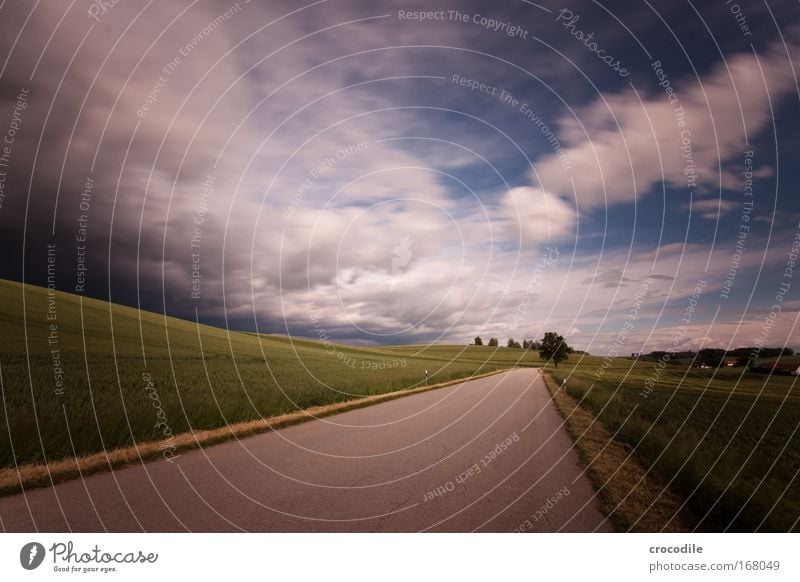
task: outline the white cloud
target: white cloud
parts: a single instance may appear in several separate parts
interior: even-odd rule
[[[528,187],[518,187],[507,191],[501,201],[500,219],[508,222],[499,225],[504,231],[519,233],[519,238],[529,249],[531,244],[554,239],[568,238],[574,233],[575,221],[575,210],[564,201],[538,188]]]
[[[709,220],[715,220],[719,217],[741,207],[741,205],[731,200],[725,200],[721,199],[694,199],[690,205],[687,205],[686,209],[694,213],[698,213],[703,218]]]
[[[533,178],[540,187],[571,198],[574,185],[580,205],[590,207],[632,201],[663,180],[676,188],[688,188],[687,159],[682,157],[683,138],[688,138],[700,192],[719,187],[720,178],[719,165],[728,160],[742,165],[748,137],[751,141],[770,121],[770,107],[795,87],[785,47],[776,44],[758,56],[748,53],[734,54],[699,80],[680,78],[671,79],[680,103],[670,104],[653,74],[652,83],[657,90],[647,97],[630,89],[620,93],[602,95],[591,103],[560,119],[559,139],[565,144],[564,153],[572,165],[572,171],[564,172],[560,156],[553,154],[537,161]],[[683,106],[686,128],[678,128],[674,107]]]

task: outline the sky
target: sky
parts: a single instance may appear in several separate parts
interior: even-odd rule
[[[536,2],[197,1],[104,3],[12,0],[0,6],[0,243],[0,277],[55,288],[214,325],[360,344],[469,343],[475,336],[524,339],[557,330],[575,348],[599,354],[763,345],[799,347],[800,281],[799,106],[800,13],[795,2],[636,2]]]

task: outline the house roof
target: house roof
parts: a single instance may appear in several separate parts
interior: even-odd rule
[[[778,361],[772,362],[764,362],[757,367],[768,369],[797,370],[800,366],[800,365],[794,364],[783,364]]]

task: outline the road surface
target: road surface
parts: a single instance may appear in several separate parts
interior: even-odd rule
[[[356,410],[251,437],[181,454],[172,464],[162,459],[0,499],[0,525],[4,531],[90,532],[185,531],[372,532],[437,531],[441,532],[582,531],[612,531],[611,523],[599,512],[592,485],[579,466],[579,460],[537,369],[519,369]]]

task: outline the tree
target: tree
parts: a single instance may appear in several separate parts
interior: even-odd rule
[[[479,346],[483,346],[483,342],[479,335],[474,339],[474,345]]]
[[[508,348],[519,348],[522,346],[513,338],[509,338],[507,345]]]
[[[522,348],[526,350],[530,349],[531,343],[531,341],[526,339],[527,340],[523,340],[522,347]]]
[[[489,341],[488,346],[492,347],[496,347],[498,346],[498,342],[497,338],[491,338]]]
[[[759,355],[764,358],[779,358],[782,354],[782,348],[772,348],[764,347],[759,349]]]
[[[716,348],[704,348],[699,351],[696,358],[698,362],[707,366],[715,368],[721,365],[726,355],[725,350]]]
[[[540,343],[539,352],[541,358],[548,361],[553,361],[556,367],[559,361],[568,359],[569,349],[565,341],[564,337],[554,332],[546,332]]]

